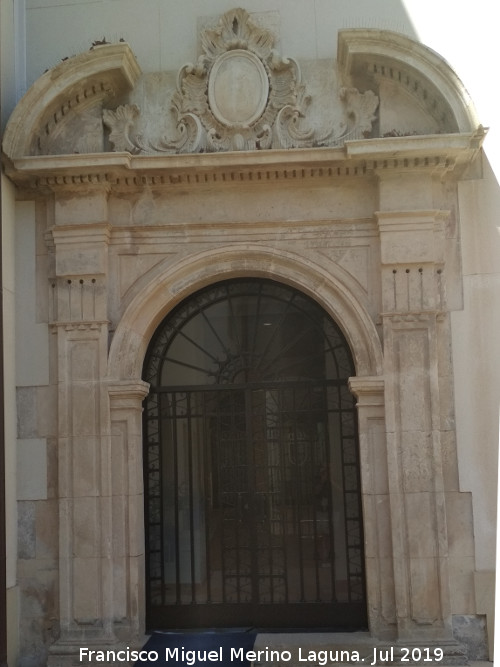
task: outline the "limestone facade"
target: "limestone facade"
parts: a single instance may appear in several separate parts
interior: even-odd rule
[[[246,11],[232,10],[201,32],[202,55],[179,71],[144,74],[127,43],[104,44],[60,64],[39,78],[16,108],[4,135],[5,172],[17,186],[25,221],[35,230],[32,257],[38,319],[46,329],[47,384],[27,381],[18,394],[21,452],[27,463],[40,460],[40,476],[29,474],[19,505],[19,582],[21,598],[21,653],[48,654],[49,664],[64,664],[81,645],[99,648],[140,643],[144,632],[144,520],[142,450],[142,402],[149,389],[141,376],[146,349],[156,328],[173,307],[204,286],[227,278],[266,277],[292,286],[315,299],[340,326],[350,345],[357,371],[349,384],[358,406],[369,630],[375,640],[442,646],[451,658],[462,651],[454,620],[475,619],[486,611],[477,605],[471,495],[459,489],[450,313],[463,310],[459,183],[480,164],[484,132],[458,79],[435,53],[401,35],[375,30],[340,31],[337,61],[298,62],[277,50],[272,30],[253,23]]]

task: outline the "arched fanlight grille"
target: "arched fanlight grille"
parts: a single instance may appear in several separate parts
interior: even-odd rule
[[[153,341],[145,366],[145,379],[154,386],[177,385],[179,377],[183,384],[203,385],[288,380],[292,378],[312,379],[347,378],[355,373],[346,340],[338,327],[316,302],[303,294],[285,285],[266,280],[238,280],[218,283],[199,292],[178,307],[161,325]]]

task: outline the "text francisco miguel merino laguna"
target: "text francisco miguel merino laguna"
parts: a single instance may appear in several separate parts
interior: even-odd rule
[[[314,650],[297,647],[293,651],[285,650],[272,650],[267,647],[260,650],[246,651],[242,648],[231,647],[228,655],[223,653],[223,646],[213,650],[187,650],[183,647],[166,648],[164,655],[152,650],[132,650],[128,648],[121,650],[94,650],[83,647],[80,651],[80,662],[101,662],[105,663],[114,662],[160,662],[185,663],[188,667],[192,667],[196,662],[222,662],[228,659],[232,662],[240,663],[245,660],[252,663],[267,662],[288,662],[292,660],[300,662],[311,663],[322,666],[333,663],[363,663],[367,665],[374,665],[387,662],[392,663],[395,657],[394,648],[374,648],[371,656],[361,656],[359,652],[354,650]],[[443,650],[439,648],[406,648],[398,647],[398,661],[410,663],[418,662],[439,663],[443,658]]]

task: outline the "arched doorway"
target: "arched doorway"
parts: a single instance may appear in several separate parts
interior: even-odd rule
[[[147,624],[149,628],[226,626],[358,628],[366,626],[363,540],[355,402],[347,387],[347,379],[355,373],[351,353],[341,330],[315,301],[291,287],[266,279],[234,279],[211,285],[183,301],[161,322],[147,350],[143,377],[151,385],[144,412],[144,445],[147,594]]]

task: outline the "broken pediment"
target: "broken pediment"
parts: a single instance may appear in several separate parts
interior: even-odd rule
[[[338,63],[324,60],[300,63],[277,52],[275,32],[253,22],[251,15],[242,8],[226,12],[215,26],[205,27],[200,33],[201,54],[194,64],[186,64],[177,72],[142,73],[130,48],[126,43],[98,45],[86,53],[67,59],[41,77],[19,103],[7,126],[2,150],[11,159],[27,156],[109,153],[130,153],[134,155],[209,153],[271,149],[342,147],[346,142],[371,138],[475,132],[479,124],[465,89],[447,64],[434,52],[402,35],[378,30],[346,30],[339,33]]]

